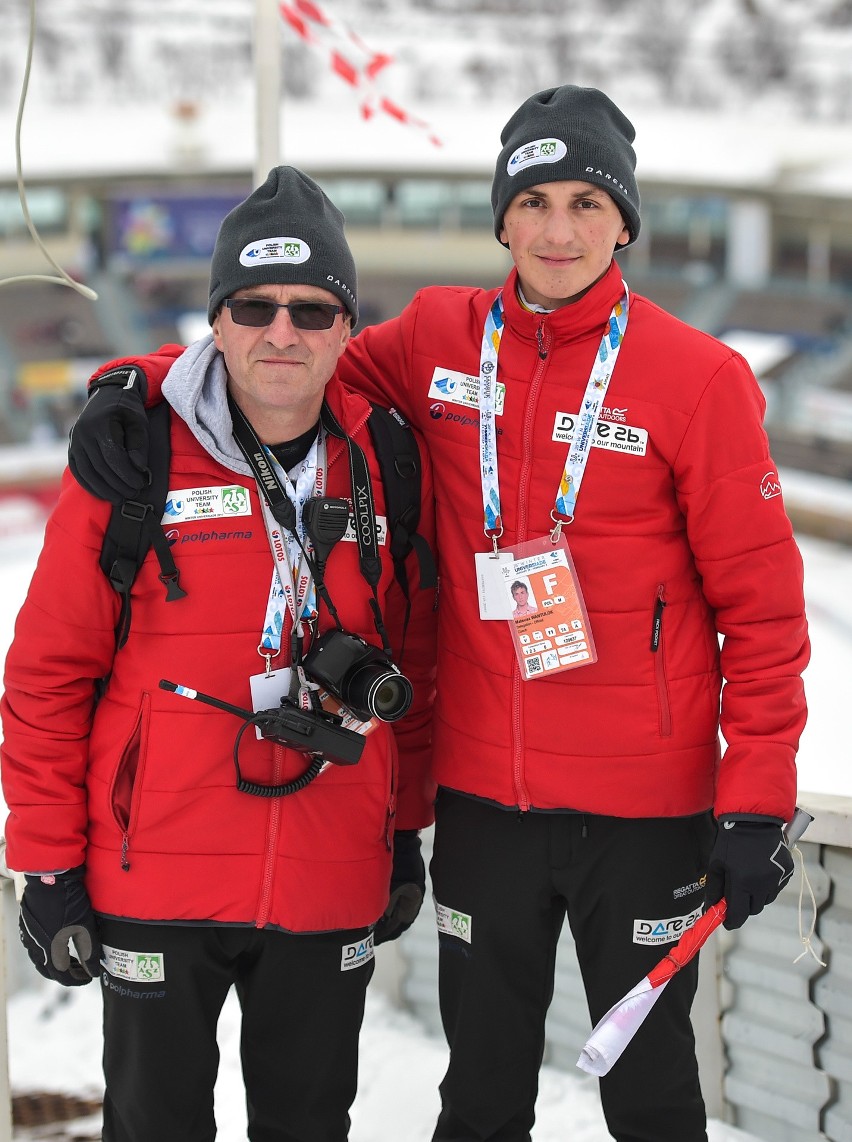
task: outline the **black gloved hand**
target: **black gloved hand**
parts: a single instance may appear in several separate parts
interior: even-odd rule
[[[65,986],[78,986],[89,983],[100,974],[99,962],[103,953],[88,895],[83,883],[83,865],[65,872],[46,876],[27,875],[19,919],[20,938],[30,958],[40,974]],[[78,959],[69,953],[69,940],[73,943]]]
[[[394,835],[393,865],[390,886],[390,899],[383,915],[376,924],[374,931],[374,941],[376,945],[396,939],[411,926],[419,913],[425,894],[425,867],[421,852],[421,842],[417,830],[396,831]]]
[[[95,497],[115,503],[130,497],[151,480],[148,469],[149,435],[148,418],[144,407],[147,391],[147,383],[143,371],[136,367],[125,366],[109,371],[93,383],[89,398],[72,429],[69,441],[69,467],[77,482]]]
[[[724,927],[730,931],[742,927],[749,915],[759,914],[765,906],[774,900],[793,873],[793,860],[783,836],[782,825],[768,818],[764,821],[727,816],[720,819],[717,837],[710,855],[706,885],[705,900],[708,907],[725,897],[727,909]]]

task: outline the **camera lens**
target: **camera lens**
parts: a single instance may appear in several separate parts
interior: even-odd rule
[[[366,712],[371,716],[387,722],[398,720],[406,713],[412,702],[413,690],[410,682],[405,676],[379,663],[368,663],[356,669],[346,681],[345,691],[341,696],[345,704],[354,711]]]

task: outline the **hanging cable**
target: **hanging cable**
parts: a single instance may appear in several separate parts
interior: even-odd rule
[[[29,0],[30,20],[27,53],[16,122],[15,135],[16,175],[19,197],[24,218],[28,230],[36,245],[60,276],[31,274],[0,278],[0,286],[23,282],[43,282],[57,284],[73,288],[83,296],[91,300],[97,300],[98,294],[89,287],[73,280],[51,255],[40,238],[31,217],[27,201],[22,170],[21,147],[21,131],[23,115],[28,89],[33,54],[36,20],[36,0]]]

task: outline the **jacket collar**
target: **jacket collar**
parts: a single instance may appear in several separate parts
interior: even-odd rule
[[[600,334],[606,324],[613,307],[623,294],[624,289],[621,269],[614,260],[603,277],[578,301],[565,305],[549,314],[532,313],[522,306],[517,295],[518,276],[516,268],[512,270],[503,287],[504,316],[507,329],[523,340],[535,342],[538,329],[546,323],[556,344],[582,339],[593,334]]]

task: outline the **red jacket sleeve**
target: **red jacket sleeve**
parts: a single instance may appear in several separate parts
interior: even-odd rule
[[[763,398],[749,367],[738,355],[731,355],[717,371],[707,387],[681,445],[675,471],[679,502],[686,518],[689,541],[709,604],[713,607],[721,643],[722,692],[720,724],[725,746],[716,783],[716,813],[757,813],[790,819],[796,799],[795,754],[807,714],[801,674],[810,658],[804,604],[802,562],[782,500],[779,480],[762,426]]]
[[[370,399],[399,410],[412,424],[417,425],[417,411],[411,399],[409,383],[412,372],[410,365],[411,341],[418,311],[418,297],[397,317],[367,328],[352,339],[338,365],[338,375],[346,385]]]
[[[396,824],[397,829],[419,829],[430,825],[434,819],[433,806],[436,788],[432,773],[432,715],[435,692],[437,641],[437,588],[421,587],[419,561],[412,551],[407,560],[411,610],[402,645],[405,601],[400,585],[395,581],[390,593],[387,618],[388,631],[395,654],[402,648],[402,659],[396,663],[413,685],[414,697],[408,713],[393,726],[399,761],[399,781]],[[421,513],[418,531],[435,555],[435,519],[432,472],[429,456],[423,441],[418,437],[422,464]]]
[[[81,490],[66,470],[60,499],[47,525],[44,545],[25,601],[17,619],[14,638],[6,660],[4,693],[0,706],[3,721],[2,780],[9,815],[6,827],[8,865],[20,871],[74,867],[85,861],[87,816],[85,779],[97,681],[109,673],[114,655],[118,598],[98,565],[102,539],[111,508]]]

